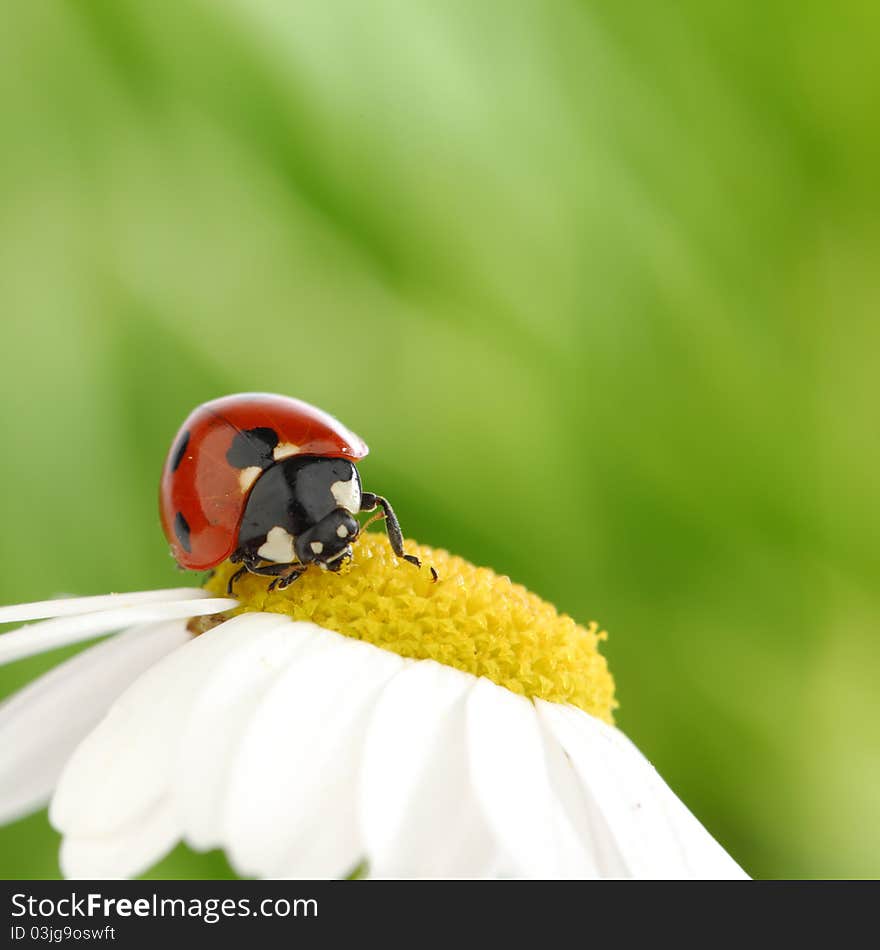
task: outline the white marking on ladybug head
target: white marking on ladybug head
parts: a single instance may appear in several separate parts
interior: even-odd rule
[[[344,524],[340,524],[337,528],[336,534],[340,538],[344,538],[348,536],[349,532],[347,526]]]
[[[311,549],[314,554],[321,554],[323,550],[323,543],[320,541],[314,541],[309,544]]]
[[[359,480],[355,474],[347,481],[339,480],[331,484],[330,490],[339,507],[341,507],[352,513],[356,513],[360,510],[361,502],[361,492]]]
[[[281,526],[276,526],[270,529],[262,546],[257,550],[257,554],[265,560],[277,563],[290,563],[297,560],[294,547],[294,538]]]
[[[242,493],[246,493],[252,486],[263,470],[260,466],[250,466],[241,470],[238,477]]]
[[[350,546],[347,546],[331,557],[327,559],[327,563],[331,564],[340,559],[344,557],[352,558],[352,550]]]
[[[277,444],[273,452],[273,458],[277,461],[290,457],[299,453],[301,449],[299,445],[289,442],[285,442]]]

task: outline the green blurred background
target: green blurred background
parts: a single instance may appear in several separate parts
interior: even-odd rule
[[[878,5],[859,2],[500,2],[78,2],[7,4],[0,39],[0,210],[0,408],[3,508],[1,602],[179,584],[155,515],[158,473],[171,436],[194,404],[233,390],[264,389],[300,396],[336,414],[371,443],[364,479],[394,499],[407,533],[508,573],[583,621],[598,619],[612,634],[606,650],[619,685],[619,722],[716,837],[755,876],[880,876],[880,706],[878,438],[880,270]],[[43,813],[0,831],[0,875],[55,876],[57,840]],[[154,874],[204,877],[224,872],[223,858],[176,851]],[[2,696],[57,661],[58,653],[0,669]]]

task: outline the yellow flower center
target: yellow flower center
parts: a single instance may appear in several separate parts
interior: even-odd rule
[[[423,560],[422,570],[395,558],[384,535],[366,532],[355,545],[355,561],[337,574],[311,569],[285,591],[269,591],[267,579],[247,574],[236,582],[235,594],[242,606],[235,612],[258,611],[282,613],[300,621],[307,621],[414,659],[431,659],[494,682],[519,694],[576,706],[610,723],[615,706],[614,683],[598,644],[608,636],[594,622],[585,628],[525,588],[486,568],[479,568],[448,552],[408,542],[405,549]],[[204,586],[214,594],[225,597],[228,579],[238,566],[225,561]],[[430,564],[438,571],[439,581],[431,581]]]

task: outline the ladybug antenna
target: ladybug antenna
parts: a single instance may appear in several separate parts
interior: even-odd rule
[[[377,521],[385,518],[385,512],[380,510],[375,513],[365,522],[361,526],[361,531],[365,531],[371,524]]]

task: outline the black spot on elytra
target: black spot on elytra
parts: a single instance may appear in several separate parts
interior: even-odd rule
[[[183,458],[189,443],[190,437],[189,431],[187,431],[180,438],[174,450],[171,466],[172,473],[177,470]]]
[[[254,466],[266,468],[274,463],[273,452],[279,441],[279,437],[275,431],[267,427],[259,427],[240,432],[235,436],[226,456],[228,462],[236,468],[243,469]]]
[[[191,553],[191,549],[190,528],[186,519],[181,512],[177,512],[174,521],[174,529],[176,537],[186,552]]]

